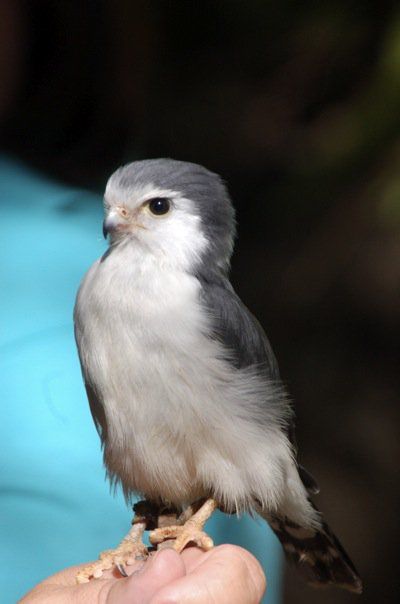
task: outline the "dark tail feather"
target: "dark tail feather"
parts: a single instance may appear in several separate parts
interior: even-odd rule
[[[303,465],[298,464],[298,470],[301,481],[302,480],[303,484],[310,495],[315,495],[319,493],[320,489],[315,479],[311,473],[302,466]]]
[[[362,582],[353,564],[339,541],[324,522],[320,529],[304,528],[286,518],[284,519],[276,517],[267,519],[282,544],[287,558],[296,565],[299,572],[308,583],[314,586],[321,587],[329,585],[335,585],[358,594],[362,594]]]

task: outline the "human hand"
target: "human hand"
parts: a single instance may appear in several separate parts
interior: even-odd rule
[[[265,576],[258,562],[248,551],[234,545],[221,545],[207,552],[194,547],[188,548],[180,555],[172,549],[161,550],[152,555],[145,563],[139,562],[125,568],[130,575],[128,578],[117,578],[117,573],[108,572],[100,579],[92,580],[88,583],[77,585],[75,579],[79,567],[72,567],[55,574],[38,585],[20,600],[19,604],[172,604],[204,604],[212,602],[220,604],[259,604],[265,589]]]

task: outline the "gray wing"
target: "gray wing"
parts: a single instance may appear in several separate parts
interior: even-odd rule
[[[278,364],[268,339],[261,325],[239,298],[227,278],[220,275],[196,275],[202,285],[202,301],[213,319],[213,334],[224,346],[227,350],[227,357],[237,368],[241,368],[256,365],[275,383],[280,384],[280,377]],[[298,471],[304,485],[310,494],[315,494],[319,492],[319,487],[313,476],[302,466],[298,463]],[[294,420],[290,420],[287,427],[287,435],[295,450],[297,450]]]
[[[265,371],[269,379],[279,382],[280,378],[278,365],[266,334],[257,320],[242,302],[233,289],[228,279],[219,276],[214,279],[197,276],[202,286],[202,301],[213,319],[213,334],[224,346],[227,350],[229,358],[238,369],[254,365],[259,366],[261,370]]]

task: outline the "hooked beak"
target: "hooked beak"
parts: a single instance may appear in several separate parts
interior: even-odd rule
[[[121,222],[119,218],[114,212],[110,212],[105,218],[103,222],[103,234],[104,238],[107,238],[108,234],[109,234],[116,230],[117,227],[120,223]]]
[[[129,220],[121,217],[118,211],[110,210],[106,216],[103,222],[103,234],[106,239],[108,235],[114,236],[118,233],[123,234],[123,233],[132,232],[132,229],[136,229],[138,228],[147,230],[145,226],[131,219]]]

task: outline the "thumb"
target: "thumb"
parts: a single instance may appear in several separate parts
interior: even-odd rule
[[[171,549],[165,549],[157,552],[152,556],[148,560],[140,570],[123,580],[115,581],[110,587],[104,601],[99,599],[95,602],[106,602],[106,604],[131,604],[135,602],[142,604],[147,604],[159,590],[174,581],[182,577],[186,574],[184,564],[178,553]],[[100,596],[104,599],[104,591]]]
[[[147,604],[156,593],[171,582],[182,577],[186,574],[184,564],[178,553],[171,549],[165,549],[157,552],[148,559],[139,570],[135,572],[127,578],[121,579],[110,578],[106,579],[96,579],[84,584],[77,585],[75,579],[76,573],[79,567],[69,568],[47,579],[38,585],[19,601],[19,604],[131,604],[136,603]]]

